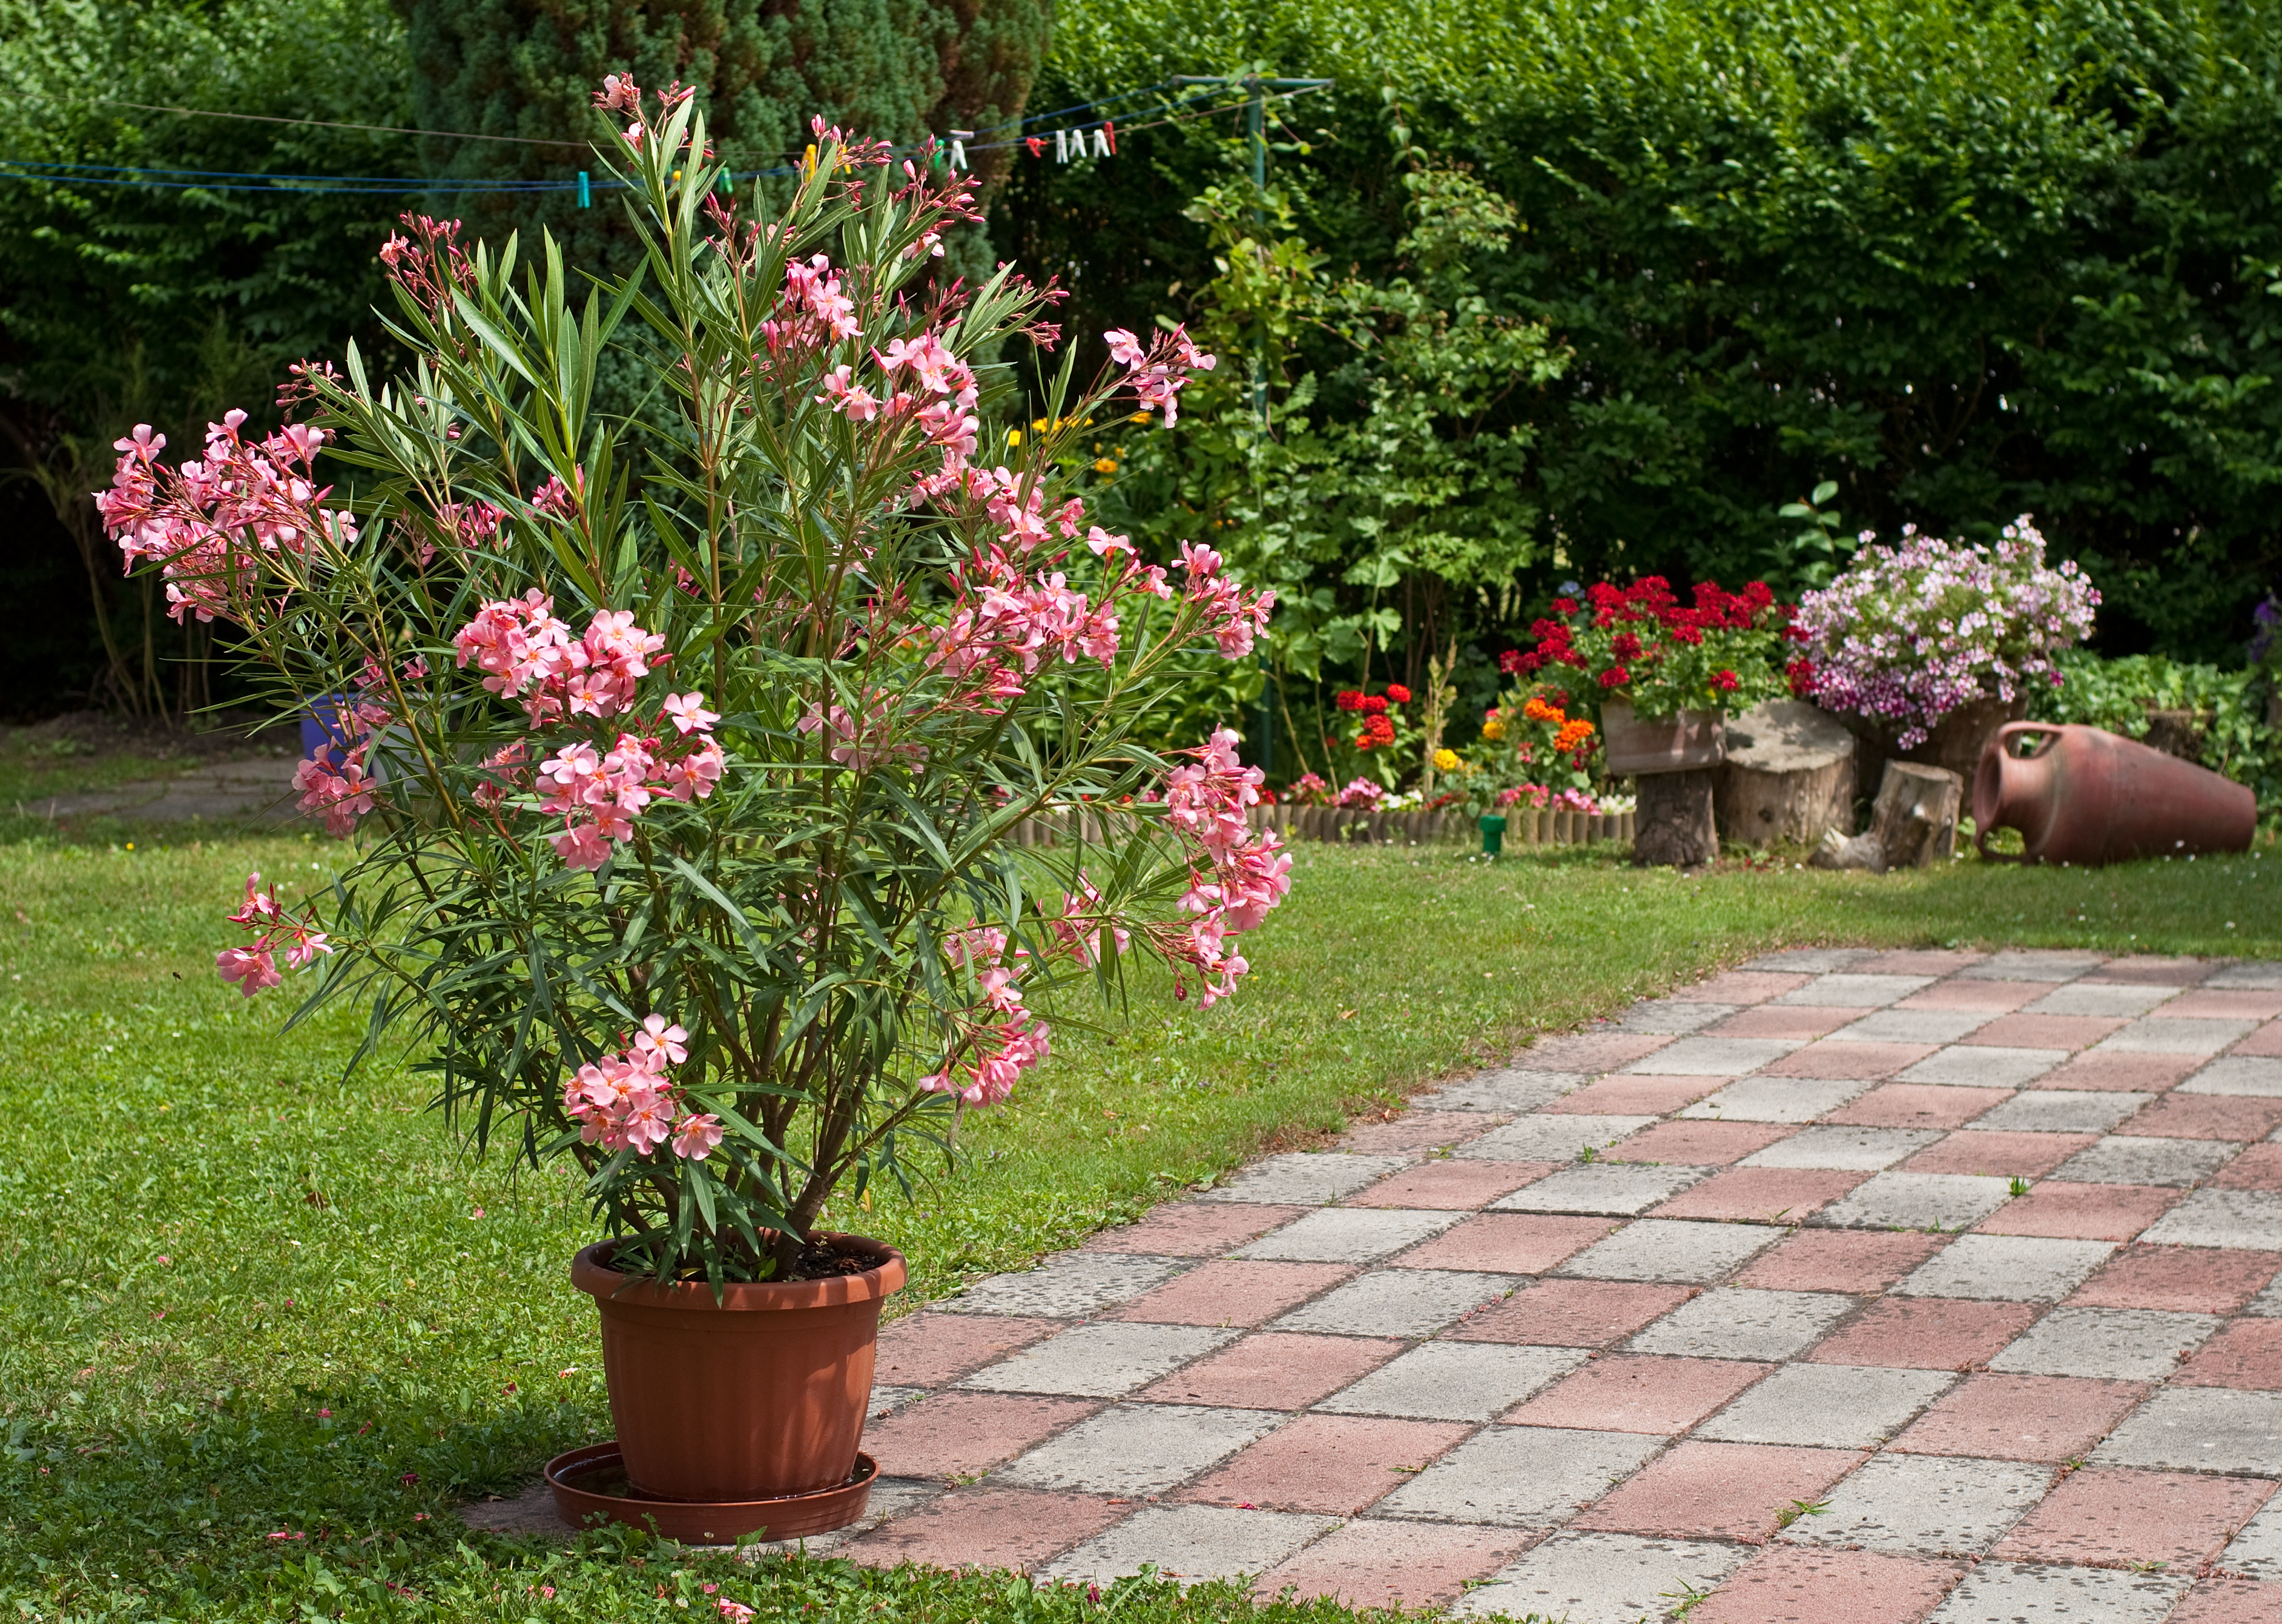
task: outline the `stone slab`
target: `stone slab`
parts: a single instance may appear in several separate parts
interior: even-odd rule
[[[2044,1075],[2069,1058],[2069,1051],[1983,1045],[1960,1045],[1941,1050],[1898,1074],[1904,1082],[1979,1087],[2020,1087]]]
[[[1879,1173],[1845,1196],[1820,1210],[1812,1221],[1818,1224],[1836,1227],[1960,1230],[1995,1211],[2008,1199],[2009,1184],[2005,1178],[1964,1175],[1887,1171]]]
[[[1603,1162],[1563,1169],[1492,1202],[1490,1211],[1626,1216],[1640,1213],[1667,1200],[1704,1178],[1711,1169],[1694,1166]]]
[[[1676,1076],[1735,1076],[1752,1071],[1803,1046],[1798,1040],[1766,1038],[1733,1038],[1691,1037],[1680,1038],[1622,1068],[1627,1072]]]
[[[1080,1325],[974,1372],[959,1384],[960,1387],[985,1391],[1110,1397],[1126,1394],[1235,1339],[1234,1330],[1177,1324],[1110,1323]]]
[[[1605,1279],[1707,1284],[1721,1279],[1743,1262],[1782,1238],[1783,1231],[1769,1226],[1643,1218],[1572,1257],[1557,1270],[1563,1274]]]
[[[2242,1146],[2225,1141],[2108,1135],[2074,1155],[2054,1170],[2053,1177],[2067,1181],[2185,1188],[2198,1185],[2238,1154]]]
[[[1783,1078],[1759,1076],[1742,1078],[1678,1113],[1683,1119],[1807,1123],[1855,1098],[1871,1086],[1867,1081]]]
[[[1255,1574],[1283,1562],[1337,1525],[1339,1519],[1324,1516],[1199,1505],[1150,1505],[1039,1569],[1041,1580],[1106,1585],[1152,1566],[1168,1576],[1187,1581],[1232,1579]]]
[[[2093,1453],[2092,1459],[2100,1464],[2173,1470],[2253,1473],[2270,1478],[2282,1476],[2282,1394],[2239,1391],[2229,1387],[2172,1387],[2159,1391],[2118,1426]]]
[[[1584,1073],[1505,1068],[1449,1083],[1432,1092],[1415,1097],[1411,1102],[1416,1109],[1484,1113],[1519,1113],[1535,1110],[1584,1084]]]
[[[1185,1264],[1181,1260],[1108,1253],[1067,1253],[1050,1258],[1035,1270],[989,1277],[968,1286],[963,1294],[936,1306],[942,1312],[1059,1317],[1081,1317],[1129,1300],[1163,1283]]]
[[[1924,1624],[2162,1624],[2191,1581],[2188,1577],[2080,1566],[1984,1561],[1969,1572],[1940,1605],[1925,1617]]]
[[[1826,1512],[1797,1519],[1781,1537],[1786,1542],[1932,1555],[1977,1555],[1987,1550],[2045,1495],[2055,1475],[2050,1466],[2006,1460],[1883,1454],[1868,1462],[1832,1490]]]
[[[1559,1115],[1531,1116],[1498,1127],[1457,1147],[1454,1154],[1459,1157],[1510,1162],[1570,1162],[1586,1149],[1603,1150],[1656,1121],[1652,1115]]]
[[[1236,1250],[1231,1255],[1238,1259],[1356,1264],[1376,1261],[1429,1239],[1456,1224],[1464,1215],[1460,1211],[1341,1207],[1329,1207],[1312,1211]]]
[[[1414,1160],[1405,1155],[1300,1152],[1269,1157],[1238,1172],[1226,1185],[1198,1194],[1196,1200],[1208,1201],[1252,1201],[1310,1206],[1326,1205],[1359,1192]]]
[[[1953,1043],[1987,1024],[1992,1016],[1983,1011],[1895,1008],[1881,1010],[1829,1033],[1828,1041],[1944,1045]]]
[[[1741,1287],[1719,1287],[1701,1294],[1634,1335],[1626,1344],[1628,1351],[1737,1360],[1777,1361],[1793,1358],[1828,1334],[1831,1326],[1857,1305],[1854,1298],[1833,1294],[1768,1291]]]
[[[2208,1338],[2221,1322],[2215,1316],[2156,1310],[2084,1307],[2058,1307],[1988,1364],[1992,1371],[2121,1380],[2160,1381],[2169,1377],[2181,1359]]]
[[[1483,1304],[1504,1296],[1525,1281],[1517,1276],[1445,1270],[1381,1268],[1335,1290],[1274,1322],[1275,1330],[1288,1332],[1315,1332],[1365,1336],[1417,1338],[1428,1336]]]
[[[1186,1405],[1129,1403],[1114,1406],[1028,1450],[997,1474],[1000,1481],[1021,1487],[1132,1496],[1162,1494],[1271,1432],[1285,1418],[1272,1411]]]
[[[1808,1127],[1783,1140],[1741,1160],[1741,1166],[1867,1171],[1878,1171],[1896,1164],[1942,1137],[1938,1131],[1890,1128],[1820,1125]]]
[[[1482,1422],[1506,1412],[1543,1387],[1586,1363],[1588,1355],[1581,1349],[1469,1341],[1436,1340],[1413,1348],[1316,1405],[1316,1410],[1333,1413]]]
[[[2209,1062],[2177,1086],[2180,1092],[2282,1098],[2282,1058],[2224,1055]]]
[[[1893,1288],[1898,1294],[2026,1302],[2057,1302],[2077,1286],[2115,1250],[2112,1243],[2045,1238],[1970,1234],[1960,1237]]]
[[[1898,1434],[1916,1414],[1955,1381],[1953,1372],[1796,1363],[1777,1371],[1696,1430],[1695,1436],[1720,1441],[1869,1449]]]
[[[1886,1006],[1922,990],[1932,983],[1932,976],[1882,975],[1836,972],[1817,976],[1804,986],[1772,1001],[1777,1005],[1822,1005],[1872,1008]]]
[[[1653,1436],[1612,1432],[1500,1426],[1480,1433],[1378,1504],[1379,1515],[1518,1527],[1552,1527],[1570,1519],[1580,1504],[1591,1503],[1637,1470],[1662,1446]]]
[[[2268,1192],[2204,1188],[2194,1191],[2141,1236],[2146,1243],[2209,1246],[2271,1251],[2282,1250],[2282,1194]]]
[[[1983,1130],[2055,1132],[2108,1133],[2156,1097],[2141,1092],[2026,1090],[1975,1119],[1974,1127]]]
[[[1493,1575],[1489,1583],[1471,1591],[1452,1611],[1459,1618],[1561,1619],[1567,1624],[1637,1624],[1667,1611],[1673,1597],[1712,1589],[1748,1557],[1749,1551],[1724,1542],[1654,1539],[1626,1535],[1562,1533],[1544,1540],[1519,1561]]]

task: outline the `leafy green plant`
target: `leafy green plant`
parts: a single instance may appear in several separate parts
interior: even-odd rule
[[[2068,650],[2056,657],[2058,686],[2040,685],[2030,692],[2029,719],[2095,726],[2130,738],[2145,739],[2160,712],[2176,712],[2200,742],[2196,758],[2204,765],[2253,787],[2265,808],[2282,796],[2282,736],[2265,721],[2269,683],[2260,672],[2177,661],[2157,654],[2104,659],[2088,650]]]

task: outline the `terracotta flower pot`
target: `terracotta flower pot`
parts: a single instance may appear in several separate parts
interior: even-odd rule
[[[1683,711],[1667,718],[1639,719],[1628,701],[1608,700],[1601,707],[1605,770],[1614,777],[1703,769],[1719,765],[1724,758],[1724,713],[1717,711]]]
[[[2201,767],[2103,730],[2085,726],[2015,723],[2000,728],[1979,762],[1971,791],[1977,845],[1986,857],[1988,835],[1998,827],[2013,827],[2022,831],[2025,860],[2094,866],[2138,857],[2246,851],[2255,833],[2256,809],[2253,790]],[[2010,740],[2020,734],[2043,735],[2030,755],[2011,754]]]
[[[662,1286],[609,1268],[609,1241],[588,1247],[573,1259],[572,1283],[595,1298],[602,1317],[606,1382],[626,1478],[633,1491],[651,1498],[704,1502],[749,1502],[834,1488],[853,1472],[873,1380],[878,1322],[885,1298],[905,1283],[904,1259],[892,1247],[861,1237],[818,1235],[845,1252],[877,1260],[874,1267],[859,1275],[805,1281],[728,1285],[719,1303],[704,1282]]]

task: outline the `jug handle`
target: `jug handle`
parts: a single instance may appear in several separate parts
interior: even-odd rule
[[[2052,748],[2058,736],[2057,725],[2017,720],[2005,724],[1999,730],[1992,747],[2001,753],[2009,753],[2007,748],[2013,737],[2021,733],[2035,733],[2042,735],[2039,743],[2021,758],[2032,759],[2041,756]],[[1987,843],[1991,831],[1976,824],[1975,841],[1976,851],[1983,861],[2026,864],[2028,856],[1990,851]]]

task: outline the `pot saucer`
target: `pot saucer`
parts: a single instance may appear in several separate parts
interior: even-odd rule
[[[863,1517],[879,1467],[870,1456],[859,1452],[851,1477],[841,1485],[796,1495],[740,1502],[697,1502],[647,1498],[633,1493],[627,1483],[617,1443],[610,1441],[570,1450],[550,1460],[543,1471],[561,1517],[573,1527],[585,1527],[594,1515],[637,1527],[654,1527],[659,1535],[692,1544],[724,1544],[757,1533],[772,1541],[805,1537],[845,1527]]]

